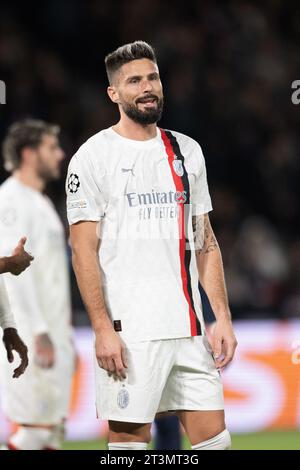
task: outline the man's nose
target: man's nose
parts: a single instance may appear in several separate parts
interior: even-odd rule
[[[142,83],[142,92],[144,93],[149,92],[153,90],[153,87],[151,81],[147,80],[144,80]]]

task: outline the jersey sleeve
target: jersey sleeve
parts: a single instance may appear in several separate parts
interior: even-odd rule
[[[99,159],[95,165],[88,150],[81,147],[78,151],[72,158],[69,165],[66,183],[67,207],[67,214],[69,225],[75,224],[80,221],[98,221],[105,216],[106,202],[103,192],[102,184],[105,176],[105,171]]]
[[[196,146],[195,151],[196,164],[197,170],[192,200],[192,215],[201,215],[210,212],[212,209],[212,204],[207,181],[207,177],[205,161],[201,148],[199,144],[195,142]]]
[[[10,308],[8,297],[5,286],[3,277],[0,274],[0,326],[3,330],[7,328],[16,328],[16,326],[13,315]]]

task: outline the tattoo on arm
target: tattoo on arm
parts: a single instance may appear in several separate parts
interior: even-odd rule
[[[194,240],[194,244],[197,257],[201,254],[206,254],[215,250],[218,246],[217,241],[211,226],[208,214],[197,216],[193,216],[192,221]]]

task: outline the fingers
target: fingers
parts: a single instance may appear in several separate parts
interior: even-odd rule
[[[19,246],[20,248],[25,246],[26,240],[27,242],[27,238],[28,237],[24,236],[19,240],[18,244],[18,248]]]
[[[30,252],[24,251],[24,253],[27,257],[29,261],[29,265],[30,263],[30,262],[34,260],[34,256],[32,256],[32,254]]]
[[[7,343],[9,344],[5,344],[7,354],[7,358],[10,364],[11,363],[12,363],[14,359],[13,354],[13,347],[11,343]]]
[[[230,342],[229,344],[225,343],[224,353],[224,357],[220,365],[221,368],[226,366],[227,365],[232,361],[237,344],[236,342]]]
[[[24,256],[26,256],[27,265],[29,266],[31,262],[32,260],[33,262],[34,258],[31,254],[31,253],[24,251]]]
[[[28,350],[26,346],[20,339],[16,338],[15,339],[14,344],[12,343],[6,345],[7,355],[8,360],[11,364],[12,363],[14,359],[13,354],[13,350],[15,350],[19,356],[21,360],[21,364],[15,369],[14,370],[13,374],[13,378],[17,378],[24,373],[28,365]]]
[[[55,360],[55,349],[52,342],[51,338],[47,333],[43,333],[35,336],[35,355],[34,359],[36,364],[40,367],[46,369],[53,367]]]
[[[27,239],[25,236],[21,238],[18,243],[16,247],[13,252],[13,255],[15,255],[19,253],[20,251],[24,251],[24,247]]]
[[[35,354],[34,360],[36,364],[36,365],[44,369],[49,369],[53,367],[54,365],[55,360],[54,359],[54,354],[51,352],[42,352],[44,353],[39,352]]]
[[[114,360],[112,358],[108,358],[107,361],[107,365],[108,369],[107,370],[112,373],[115,373],[116,372]]]
[[[224,340],[221,355],[220,354],[217,360],[216,358],[216,367],[219,369],[223,368],[229,364],[232,361],[237,344],[235,341],[230,341],[232,342],[228,343]]]
[[[121,379],[125,379],[126,377],[126,373],[125,368],[128,366],[125,366],[122,360],[122,358],[120,354],[119,356],[115,358],[116,375]]]
[[[22,366],[22,363],[18,368],[14,369],[13,376],[11,377],[15,378],[19,378],[25,371],[27,366],[26,367]]]
[[[121,352],[121,358],[123,363],[123,367],[126,368],[128,368],[128,361],[126,353],[126,349],[122,347]]]
[[[28,361],[27,350],[25,351],[19,352],[20,358],[21,358],[21,362],[20,366],[15,369],[13,374],[13,378],[17,378],[24,373],[28,365]]]
[[[128,367],[124,363],[121,354],[117,355],[117,353],[115,356],[107,357],[102,356],[102,357],[97,358],[97,360],[99,367],[105,370],[109,373],[109,375],[115,374],[118,378],[123,379],[127,378],[126,377],[126,373],[125,369]]]
[[[98,359],[99,368],[100,366],[102,370],[103,369],[107,371],[109,376],[111,376],[114,371],[114,365],[109,364],[109,360],[104,357],[100,358],[102,359]]]
[[[23,251],[25,255],[26,254],[29,261],[31,261],[35,258],[31,255],[31,253],[26,252],[24,248],[28,237],[24,236],[19,241],[17,246],[15,250],[15,253],[21,251]]]
[[[213,339],[213,343],[212,347],[215,360],[218,360],[220,357],[222,353],[222,339],[217,337]]]

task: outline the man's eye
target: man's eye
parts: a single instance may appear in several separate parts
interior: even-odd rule
[[[131,78],[130,83],[137,83],[138,81],[138,79],[132,79]]]

